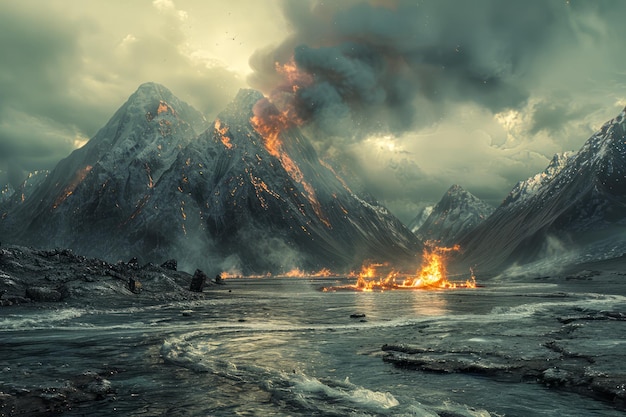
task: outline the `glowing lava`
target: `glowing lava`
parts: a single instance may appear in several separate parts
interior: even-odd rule
[[[78,186],[85,178],[89,173],[92,169],[92,165],[88,165],[83,168],[78,170],[68,185],[57,198],[54,203],[52,208],[55,209],[65,201],[68,197],[72,195],[74,191]]]
[[[290,156],[285,150],[283,144],[281,137],[282,132],[301,124],[301,120],[296,117],[294,112],[287,110],[280,112],[267,98],[263,98],[256,103],[253,108],[253,116],[250,121],[255,130],[262,136],[264,145],[269,154],[278,159],[291,178],[303,187],[305,196],[310,203],[316,215],[328,228],[332,226],[323,213],[321,206],[316,196],[315,190],[311,184],[305,180],[304,176],[299,166]]]
[[[220,275],[222,279],[241,278],[249,279],[260,278],[269,278],[273,277],[282,278],[326,278],[334,276],[338,276],[325,267],[317,271],[309,272],[304,271],[299,268],[295,268],[286,272],[274,274],[269,273],[254,275],[244,275],[236,271],[222,271]]]
[[[451,252],[460,250],[459,245],[450,248],[435,246],[427,242],[423,255],[424,265],[413,274],[401,274],[385,264],[370,264],[362,267],[361,271],[358,275],[356,283],[351,285],[324,288],[323,291],[349,290],[358,291],[412,290],[423,289],[477,288],[476,280],[472,272],[470,279],[463,282],[456,282],[447,280],[446,261],[446,255]],[[380,276],[383,269],[389,270],[385,275]]]
[[[230,140],[230,136],[228,135],[229,131],[229,127],[222,123],[220,119],[215,120],[214,128],[216,133],[219,137],[224,146],[228,149],[232,149],[233,145]]]

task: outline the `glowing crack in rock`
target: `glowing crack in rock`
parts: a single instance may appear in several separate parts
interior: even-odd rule
[[[70,196],[71,196],[76,188],[85,178],[93,168],[91,165],[88,165],[83,168],[77,171],[73,178],[68,185],[57,198],[54,203],[52,208],[55,209],[60,205]]]
[[[233,149],[233,144],[231,143],[231,139],[228,135],[229,129],[228,125],[222,123],[219,118],[215,120],[214,127],[215,131],[223,145],[228,149]]]

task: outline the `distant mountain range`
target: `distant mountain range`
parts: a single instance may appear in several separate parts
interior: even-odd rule
[[[457,185],[451,186],[439,203],[420,212],[408,228],[372,197],[356,190],[319,157],[305,135],[257,91],[242,89],[212,124],[158,83],[144,83],[85,146],[74,151],[51,171],[33,172],[17,190],[8,185],[0,189],[0,235],[5,242],[47,248],[70,248],[79,253],[113,262],[138,256],[139,261],[160,263],[172,257],[189,270],[200,267],[210,272],[228,270],[243,274],[283,273],[296,268],[307,272],[328,268],[339,273],[359,267],[366,260],[392,263],[397,267],[415,267],[420,261],[424,239],[446,245],[460,244],[462,250],[455,260],[457,266],[486,272],[546,260],[555,265],[619,256],[626,251],[626,110],[602,126],[579,151],[555,155],[545,171],[517,184],[496,210]]]
[[[174,257],[190,269],[201,267],[208,271],[232,270],[241,273],[280,273],[295,268],[314,270],[325,268],[342,271],[357,267],[366,259],[416,265],[421,257],[422,243],[403,224],[370,196],[355,191],[319,158],[309,142],[296,126],[280,125],[281,113],[254,90],[243,90],[211,125],[195,110],[159,84],[147,83],[142,85],[87,144],[63,160],[49,173],[26,182],[22,190],[4,190],[0,202],[0,235],[9,242],[34,246],[70,248],[82,254],[112,261],[136,257],[143,261],[159,262]],[[263,115],[254,112],[259,103],[265,104]]]
[[[625,109],[618,116],[604,124],[600,130],[590,137],[578,152],[556,155],[545,171],[517,184],[499,207],[483,222],[458,242],[464,250],[458,261],[484,271],[497,271],[512,265],[520,265],[546,260],[552,265],[558,265],[619,256],[626,251],[626,132]]]
[[[429,215],[415,232],[418,237],[424,241],[435,241],[444,246],[451,246],[459,242],[462,237],[473,230],[488,217],[494,210],[494,208],[485,203],[458,185],[453,185],[447,191],[439,202],[430,211]]]

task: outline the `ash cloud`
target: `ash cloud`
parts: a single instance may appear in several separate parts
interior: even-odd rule
[[[538,0],[525,2],[483,0],[466,3],[455,1],[412,1],[400,0],[379,5],[363,2],[341,2],[333,5],[290,1],[284,2],[284,14],[295,32],[276,48],[258,51],[250,60],[255,73],[248,80],[254,86],[270,92],[280,84],[280,76],[276,74],[275,62],[285,62],[292,56],[299,69],[313,76],[311,85],[301,85],[294,98],[301,116],[323,128],[348,124],[359,133],[388,130],[405,131],[431,121],[421,119],[416,103],[418,97],[426,99],[433,105],[447,101],[474,101],[495,112],[503,109],[523,105],[529,94],[523,79],[533,55],[550,43],[555,26],[561,29],[565,6],[561,3]]]
[[[291,101],[306,124],[306,131],[322,154],[340,159],[359,175],[365,185],[405,222],[415,216],[415,202],[434,204],[451,184],[457,183],[496,206],[516,182],[543,170],[554,153],[577,149],[601,124],[623,108],[626,97],[626,83],[618,81],[625,75],[626,55],[620,53],[626,29],[620,20],[626,11],[626,3],[616,0],[602,2],[525,0],[479,0],[468,2],[449,0],[346,1],[335,2],[283,0],[282,13],[291,32],[280,44],[257,50],[250,60],[249,84],[282,103]],[[308,77],[296,78],[296,92],[290,88],[294,83],[275,65],[288,63],[291,58]],[[389,133],[394,146],[381,148],[377,143]],[[419,178],[406,182],[397,176],[414,171]]]

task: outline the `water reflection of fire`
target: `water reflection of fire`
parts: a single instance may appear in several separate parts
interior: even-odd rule
[[[346,290],[361,291],[409,290],[424,289],[444,289],[467,288],[476,288],[477,286],[473,272],[470,278],[464,282],[450,281],[447,277],[446,262],[447,254],[460,249],[458,245],[451,247],[440,247],[427,243],[423,255],[424,265],[413,274],[403,274],[391,268],[386,264],[374,264],[364,265],[359,273],[353,275],[358,278],[355,284],[333,287],[327,287],[322,290],[327,291]]]

